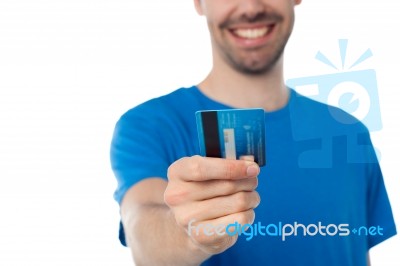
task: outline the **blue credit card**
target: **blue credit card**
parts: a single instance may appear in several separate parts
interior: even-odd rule
[[[210,157],[215,157],[231,159],[240,159],[241,156],[250,155],[254,156],[255,161],[261,166],[265,165],[266,161],[265,150],[265,124],[264,109],[238,109],[216,110],[208,110],[195,112],[200,146],[200,155]]]

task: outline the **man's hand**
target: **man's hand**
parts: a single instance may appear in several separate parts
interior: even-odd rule
[[[192,231],[188,233],[194,244],[208,254],[215,254],[220,253],[233,245],[237,239],[238,235],[230,236],[227,234],[220,235],[215,233],[207,236],[201,228],[210,227],[215,228],[218,226],[231,224],[236,222],[240,224],[251,224],[254,222],[255,214],[253,209],[257,207],[260,201],[260,197],[255,190],[257,186],[258,182],[257,176],[260,170],[258,166],[255,162],[246,160],[231,160],[216,158],[206,158],[198,156],[189,157],[183,158],[172,164],[168,170],[168,175],[169,181],[164,196],[165,203],[169,206],[175,218],[178,225],[182,227],[187,231],[190,222]],[[195,230],[197,226],[201,230]]]

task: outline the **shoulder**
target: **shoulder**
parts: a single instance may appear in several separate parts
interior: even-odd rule
[[[161,120],[166,121],[171,120],[182,119],[182,115],[185,120],[187,115],[188,117],[190,112],[185,112],[182,110],[189,110],[194,108],[198,105],[196,91],[194,87],[188,88],[180,88],[172,92],[162,96],[148,100],[134,107],[123,113],[118,122],[119,123],[127,122],[132,123],[135,121],[150,123],[155,123]]]
[[[175,108],[180,105],[187,103],[192,97],[194,93],[192,88],[180,88],[172,92],[162,96],[148,100],[130,109],[121,116],[124,117],[128,117],[133,116],[137,114],[145,114],[149,115],[156,114],[159,112],[171,111],[170,110]]]

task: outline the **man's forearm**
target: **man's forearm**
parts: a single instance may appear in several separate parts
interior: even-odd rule
[[[210,256],[199,249],[192,241],[184,230],[177,225],[175,219],[168,206],[160,204],[148,204],[135,207],[128,211],[123,218],[124,227],[128,244],[132,252],[133,258],[137,266],[148,265],[162,265],[187,266],[198,265]]]

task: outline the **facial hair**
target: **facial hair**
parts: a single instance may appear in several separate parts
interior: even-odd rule
[[[248,59],[251,57],[246,58],[242,58],[235,49],[235,48],[224,42],[216,42],[217,46],[220,51],[222,56],[228,64],[238,72],[249,75],[261,75],[270,72],[274,67],[282,56],[286,45],[292,31],[294,20],[294,13],[292,16],[288,30],[279,36],[277,36],[275,42],[271,44],[267,47],[268,51],[268,55],[264,58]],[[235,25],[243,23],[248,24],[256,23],[269,24],[274,23],[276,28],[276,24],[280,23],[285,20],[281,15],[271,11],[259,13],[251,17],[245,14],[237,18],[229,19],[223,22],[219,26],[219,30],[222,32],[229,31],[230,28],[234,28]],[[256,53],[257,49],[253,51],[249,50],[249,53],[253,52]]]

